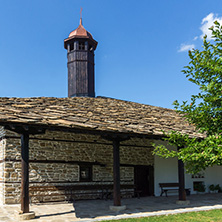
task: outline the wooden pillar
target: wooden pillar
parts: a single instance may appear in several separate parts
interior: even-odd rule
[[[21,173],[21,211],[24,213],[29,213],[29,134],[27,133],[23,133],[21,136],[21,158],[22,156],[21,163],[22,168]]]
[[[185,183],[184,168],[184,164],[182,160],[178,160],[178,170],[179,186],[179,200],[184,201],[186,200]]]
[[[113,190],[114,206],[121,206],[121,201],[120,184],[120,163],[119,148],[119,144],[120,144],[119,140],[113,140],[113,184],[114,182]]]

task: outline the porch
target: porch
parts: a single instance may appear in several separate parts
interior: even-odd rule
[[[64,202],[48,204],[34,204],[30,206],[31,211],[35,211],[36,215],[35,221],[40,222],[46,221],[50,222],[55,221],[95,221],[117,219],[123,218],[144,217],[161,215],[181,213],[217,209],[222,209],[222,196],[221,192],[216,194],[209,194],[191,195],[186,199],[190,200],[190,205],[177,205],[176,202],[178,200],[178,196],[160,197],[143,197],[139,199],[135,198],[127,199],[122,199],[122,203],[127,206],[126,210],[118,212],[113,212],[109,210],[109,206],[113,204],[113,201],[109,200],[108,201],[102,200],[87,200],[77,201],[73,203],[66,203]],[[15,211],[19,211],[21,205],[17,204],[18,205],[8,205],[0,206],[0,221],[15,221]]]

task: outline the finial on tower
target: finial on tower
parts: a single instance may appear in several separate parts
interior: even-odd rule
[[[81,6],[80,13],[80,25],[82,25],[82,10],[83,10]]]

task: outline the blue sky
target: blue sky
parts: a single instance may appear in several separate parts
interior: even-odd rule
[[[176,98],[180,101],[189,99],[190,95],[197,92],[197,88],[185,78],[181,71],[189,62],[187,50],[191,48],[200,48],[202,43],[202,36],[215,19],[222,20],[222,0],[161,0],[140,0],[136,1],[128,0],[63,0],[0,0],[0,72],[1,78],[0,97],[35,97],[42,96],[67,97],[67,78],[66,51],[63,46],[63,40],[68,37],[69,33],[78,26],[81,6],[83,10],[83,25],[99,43],[95,52],[96,95],[121,99],[169,108],[173,108],[172,103]]]

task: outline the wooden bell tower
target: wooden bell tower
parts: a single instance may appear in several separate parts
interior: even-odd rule
[[[67,51],[67,56],[68,60],[67,64],[68,68],[68,97],[82,96],[87,97],[95,97],[95,91],[94,68],[94,52],[96,48],[98,43],[93,38],[91,34],[83,27],[82,22],[82,16],[80,19],[80,23],[77,29],[76,29],[70,33],[68,38],[64,40],[64,46]]]

